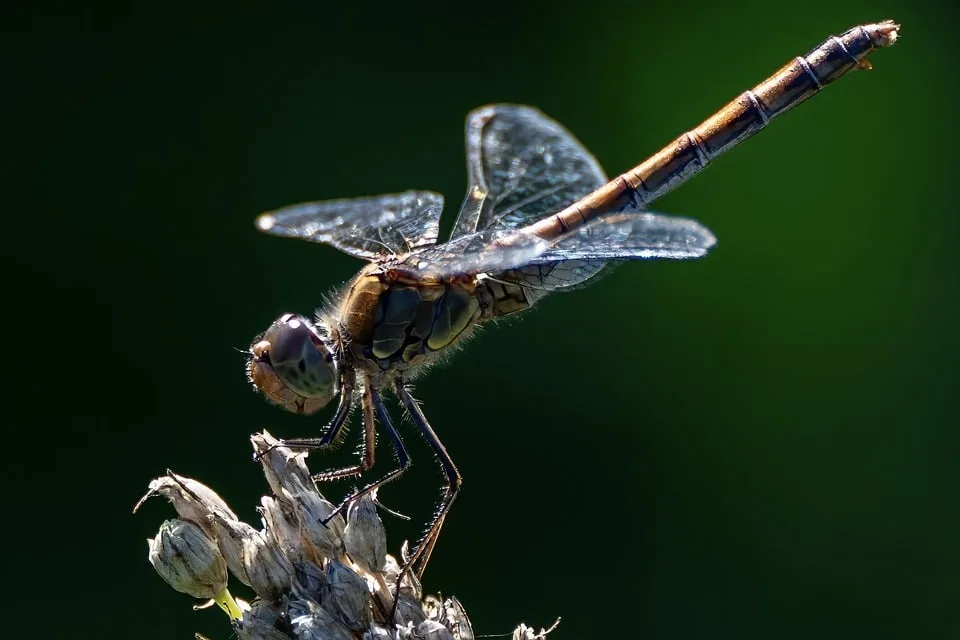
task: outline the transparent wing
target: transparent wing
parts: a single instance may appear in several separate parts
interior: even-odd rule
[[[428,248],[404,259],[404,266],[438,278],[474,273],[504,274],[508,278],[525,278],[530,287],[551,290],[576,285],[600,270],[605,262],[644,259],[692,259],[704,256],[716,243],[714,235],[704,226],[694,220],[646,212],[609,214],[549,241],[520,231],[506,232],[490,230],[461,237],[448,243]]]
[[[467,162],[469,184],[467,194],[451,236],[455,238],[479,231],[516,229],[561,210],[606,183],[607,179],[598,162],[570,132],[538,110],[528,106],[500,104],[479,108],[469,113],[466,130]]]
[[[404,193],[306,203],[286,207],[260,215],[256,220],[256,226],[262,231],[273,235],[300,238],[308,241],[329,244],[355,257],[372,259],[386,255],[404,254],[417,249],[435,244],[439,234],[439,221],[444,201],[443,196],[428,191],[409,191]]]
[[[716,239],[710,230],[695,220],[646,212],[609,214],[559,237],[542,253],[531,260],[531,264],[546,263],[558,260],[601,260],[616,261],[646,259],[693,259],[703,257],[716,243]]]
[[[535,292],[547,292],[561,290],[567,291],[580,288],[596,282],[602,275],[611,272],[619,262],[608,262],[604,260],[565,260],[561,261],[531,264],[512,270],[495,274],[493,278],[500,281],[505,281],[520,285]]]
[[[446,243],[432,246],[407,256],[402,256],[392,263],[421,276],[438,278],[500,271],[529,263],[544,253],[550,245],[548,241],[531,234],[488,230],[459,237]],[[508,244],[500,240],[509,240]]]

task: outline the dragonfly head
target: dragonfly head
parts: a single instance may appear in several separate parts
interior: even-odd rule
[[[326,406],[338,391],[338,364],[331,342],[303,315],[285,314],[272,323],[262,336],[257,337],[251,347],[247,368],[248,378],[269,400],[294,413],[312,414]]]

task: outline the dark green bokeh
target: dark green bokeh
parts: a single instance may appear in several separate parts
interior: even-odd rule
[[[535,104],[568,126],[613,174],[628,168],[789,59],[854,24],[891,17],[903,22],[903,42],[872,57],[877,70],[844,78],[656,206],[701,219],[717,233],[720,246],[701,262],[632,264],[586,290],[548,299],[537,312],[490,331],[417,386],[425,409],[467,478],[424,583],[463,599],[479,633],[508,632],[517,621],[546,625],[563,615],[558,637],[944,638],[960,631],[960,532],[957,386],[960,266],[957,254],[957,16],[950,3],[809,1],[787,5],[750,0],[704,7],[689,3],[602,3],[336,8],[287,5],[283,11],[233,5],[229,13],[39,8],[4,12],[2,111],[7,329],[7,595],[28,604],[23,620],[51,638],[95,632],[101,637],[186,638],[195,630],[222,639],[230,634],[222,614],[190,611],[191,600],[168,589],[147,565],[145,539],[172,512],[158,501],[133,518],[128,511],[150,479],[168,467],[212,484],[249,521],[265,485],[249,458],[248,434],[267,426],[280,436],[314,435],[323,423],[282,414],[248,389],[236,351],[283,310],[307,312],[360,265],[335,250],[258,235],[250,222],[259,211],[295,201],[425,188],[444,192],[452,215],[464,189],[462,119],[472,107],[499,100]],[[428,514],[438,486],[425,445],[411,435],[415,470],[380,495],[386,504],[421,518]],[[417,526],[388,519],[393,551]]]

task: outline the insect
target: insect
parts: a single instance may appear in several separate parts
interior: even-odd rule
[[[564,128],[533,107],[494,104],[469,113],[466,134],[469,188],[448,242],[437,243],[443,196],[425,191],[298,204],[260,215],[255,225],[265,233],[326,244],[369,262],[326,308],[313,318],[285,313],[252,342],[247,365],[248,379],[274,403],[295,413],[314,414],[336,398],[338,406],[322,437],[286,440],[288,446],[320,449],[337,441],[353,407],[361,406],[364,429],[359,463],[317,475],[317,481],[359,476],[373,467],[377,421],[394,447],[400,465],[346,500],[340,507],[404,473],[411,459],[383,401],[383,392],[395,394],[436,455],[447,479],[438,509],[404,567],[421,576],[461,483],[460,473],[406,385],[418,374],[466,340],[481,324],[528,309],[549,292],[568,290],[589,282],[606,268],[631,259],[700,259],[716,244],[713,234],[697,221],[648,212],[647,205],[705,168],[712,159],[764,128],[776,116],[816,94],[824,86],[852,70],[871,68],[865,56],[896,41],[900,26],[890,21],[858,26],[796,58],[639,165],[609,181],[592,155]]]

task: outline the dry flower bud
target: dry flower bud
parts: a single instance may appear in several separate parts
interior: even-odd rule
[[[335,614],[349,628],[356,631],[363,630],[370,622],[370,591],[367,581],[349,567],[337,559],[331,559],[327,565],[327,584],[320,601],[327,610]]]
[[[294,635],[299,640],[355,640],[354,634],[342,623],[321,607],[310,601],[299,601],[290,605],[289,614]]]
[[[255,453],[263,468],[265,477],[273,493],[278,496],[286,494],[292,496],[305,492],[316,492],[312,477],[305,463],[307,451],[295,452],[287,447],[281,445],[278,440],[265,431],[261,434],[254,434],[251,438]]]
[[[282,622],[281,613],[270,604],[262,600],[252,604],[248,610],[244,612],[242,620],[234,623],[234,629],[241,640],[289,640],[289,636],[278,629]]]
[[[462,604],[454,597],[441,602],[439,597],[428,595],[423,598],[423,610],[426,615],[427,619],[437,621],[450,630],[454,640],[475,640],[473,630]]]
[[[299,522],[290,504],[272,497],[264,496],[261,500],[261,506],[260,510],[268,536],[291,562],[299,560],[303,549]]]
[[[423,598],[422,589],[420,582],[412,572],[408,571],[404,576],[401,586],[401,592],[405,592],[411,594],[415,600],[419,601]],[[395,585],[399,576],[401,567],[395,558],[391,555],[387,555],[382,573],[384,579],[387,584]]]
[[[244,555],[244,541],[257,537],[262,537],[261,533],[250,525],[242,521],[225,519],[214,516],[210,522],[219,548],[224,557],[230,573],[247,586],[251,586],[250,580],[246,573],[243,559]]]
[[[314,555],[320,557],[325,557],[329,556],[338,557],[344,553],[344,535],[345,523],[343,517],[339,514],[324,526],[323,521],[334,511],[335,507],[316,492],[304,492],[294,498],[293,507],[299,521],[301,532],[307,542],[313,547]]]
[[[234,630],[239,640],[291,640],[289,635],[275,628],[267,626],[255,622],[250,624],[234,624]]]
[[[295,579],[298,587],[297,591],[304,596],[313,598],[320,594],[327,584],[327,578],[326,574],[320,566],[308,561],[301,561],[294,564]]]
[[[393,640],[397,636],[387,628],[374,623],[365,631],[362,637],[362,640]]]
[[[251,438],[274,496],[261,499],[262,531],[238,520],[227,504],[211,489],[194,480],[171,473],[150,483],[150,490],[137,506],[153,494],[167,496],[182,519],[165,523],[156,538],[150,541],[150,560],[165,579],[176,589],[201,598],[212,599],[228,613],[238,640],[475,640],[463,606],[455,599],[424,598],[419,580],[412,572],[404,573],[394,617],[394,594],[401,567],[396,558],[386,553],[386,534],[372,495],[362,498],[325,526],[321,523],[333,512],[335,506],[324,498],[313,483],[304,452],[296,454],[266,433]],[[241,608],[226,589],[227,571],[252,588],[259,598]],[[514,631],[514,640],[531,640],[545,637],[523,624]],[[400,558],[407,558],[407,544],[402,545]]]
[[[212,599],[220,595],[227,586],[227,572],[225,560],[213,540],[196,524],[183,520],[168,520],[162,524],[156,537],[148,541],[149,549],[148,559],[161,577],[176,590],[202,599]]]
[[[454,640],[453,636],[449,630],[439,622],[432,620],[425,620],[417,626],[416,632],[416,636],[425,640]]]
[[[372,495],[368,494],[350,505],[348,510],[347,523],[344,533],[344,541],[347,552],[353,560],[366,570],[370,571],[379,572],[383,570],[386,562],[386,533],[382,522],[377,512]]]
[[[440,621],[449,628],[455,640],[475,640],[475,636],[471,624],[463,606],[456,597],[451,597],[444,602],[444,615]]]
[[[292,564],[267,537],[257,532],[256,536],[245,538],[243,542],[243,565],[245,573],[249,580],[249,584],[260,597],[269,602],[278,602],[290,591],[294,573]]]
[[[396,619],[397,623],[404,625],[410,624],[414,626],[418,625],[426,619],[426,615],[423,610],[421,602],[408,591],[401,591],[399,597],[399,601],[397,605]],[[390,592],[391,594],[393,589],[391,585]],[[396,583],[389,583],[392,585]]]
[[[193,479],[178,475],[168,470],[167,474],[150,482],[147,493],[140,499],[134,508],[134,513],[150,497],[154,495],[160,495],[168,498],[181,519],[191,521],[210,532],[209,523],[210,516],[216,514],[226,519],[237,520],[237,517],[222,498],[215,492],[205,485]]]

